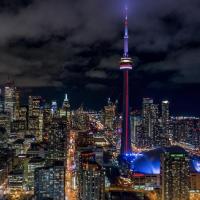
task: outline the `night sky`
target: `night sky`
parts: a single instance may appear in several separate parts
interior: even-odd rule
[[[123,14],[124,2],[120,0],[0,0],[0,84],[4,84],[8,76],[15,81],[17,86],[21,88],[24,95],[32,93],[41,95],[48,99],[55,98],[60,100],[64,98],[64,93],[69,93],[71,103],[75,107],[82,103],[88,108],[99,108],[106,103],[106,98],[110,96],[113,100],[117,98],[121,103],[122,93],[122,75],[119,69],[119,60],[123,51]],[[171,103],[171,109],[173,113],[189,115],[194,114],[199,116],[200,110],[200,67],[200,0],[130,0],[128,4],[129,9],[130,55],[135,59],[135,68],[130,72],[131,84],[131,108],[139,108],[143,97],[153,97],[157,102],[168,97]]]

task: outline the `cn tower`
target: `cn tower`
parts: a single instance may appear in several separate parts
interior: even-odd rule
[[[129,154],[132,153],[131,142],[131,136],[130,123],[129,104],[129,70],[132,70],[132,59],[129,57],[128,52],[128,9],[129,8],[125,7],[125,19],[124,23],[125,27],[124,36],[124,51],[123,56],[120,61],[120,70],[124,71],[123,72],[123,116],[122,126],[121,143],[121,155]]]

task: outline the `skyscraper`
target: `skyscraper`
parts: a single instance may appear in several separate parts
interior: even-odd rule
[[[122,126],[121,145],[121,155],[123,155],[127,153],[131,153],[132,152],[131,145],[131,136],[130,125],[129,106],[129,70],[133,69],[132,68],[132,59],[129,57],[128,52],[128,15],[127,13],[128,9],[126,6],[125,11],[125,23],[124,42],[124,53],[122,59],[121,57],[120,66],[120,70],[124,71],[123,72],[124,85],[123,92],[123,119]]]
[[[60,161],[55,161],[52,166],[50,166],[39,168],[38,167],[35,171],[34,179],[35,177],[35,186],[34,188],[35,192],[36,200],[50,199],[57,200],[63,200],[65,199],[64,184],[64,163]]]
[[[169,101],[165,100],[166,101],[162,101],[162,119],[163,133],[166,134],[168,133],[169,129]]]
[[[70,108],[69,99],[68,101],[68,96],[69,95],[65,94],[65,98],[63,102],[63,109],[69,109]]]
[[[66,122],[65,122],[60,118],[53,118],[51,122],[48,138],[49,149],[48,150],[48,158],[52,160],[64,160],[65,150],[66,126]]]
[[[116,114],[116,105],[111,102],[109,97],[108,101],[108,105],[104,106],[104,123],[105,127],[111,130],[115,129],[114,128],[114,122]]]
[[[6,83],[4,90],[4,111],[10,115],[11,116],[11,120],[13,120],[14,114],[14,110],[16,101],[15,96],[16,98],[15,93],[16,89],[14,85],[14,82],[13,82],[9,81],[11,82]]]
[[[31,116],[38,117],[40,114],[42,100],[41,96],[29,96],[29,116]]]
[[[149,98],[143,98],[143,109],[142,113],[143,119],[144,135],[150,138],[152,136],[152,132],[151,129],[152,131],[151,120],[151,115],[152,111],[151,113],[153,103],[153,99]]]
[[[101,166],[95,162],[95,154],[92,152],[82,152],[80,156],[80,167],[78,176],[79,188],[79,199],[82,200],[104,200],[105,198],[105,173]]]
[[[72,117],[71,114],[72,116],[70,108],[70,103],[68,97],[67,93],[66,95],[65,93],[65,100],[64,98],[62,109],[64,110],[67,120],[67,129],[70,129],[72,125]]]
[[[166,151],[161,157],[161,176],[162,182],[161,180],[162,188],[162,200],[189,200],[189,160],[187,154],[182,152],[174,152]]]
[[[29,132],[35,136],[37,141],[41,141],[42,140],[43,122],[43,110],[41,109],[42,99],[40,96],[29,96],[29,103],[28,120],[28,126]]]

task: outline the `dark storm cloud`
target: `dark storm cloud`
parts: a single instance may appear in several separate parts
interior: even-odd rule
[[[79,0],[75,1],[69,0],[56,0],[6,1],[5,0],[0,3],[0,76],[2,83],[9,74],[16,82],[20,86],[63,86],[66,84],[79,85],[92,90],[105,87],[104,79],[117,78],[118,61],[122,51],[122,40],[123,26],[122,19],[123,1],[119,0],[103,0],[99,1],[89,0]],[[176,1],[172,0],[129,0],[130,53],[135,59],[137,64],[134,76],[138,79],[142,78],[143,73],[157,74],[174,71],[171,76],[167,76],[167,83],[199,83],[200,45],[200,4],[198,0],[180,0]],[[163,85],[162,80],[152,80],[152,86]]]

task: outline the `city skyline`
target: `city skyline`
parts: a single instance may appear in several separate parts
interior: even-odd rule
[[[88,0],[61,0],[57,1],[53,0],[2,0],[0,4],[0,21],[2,25],[0,29],[0,200],[141,200],[200,200],[200,92],[199,68],[200,60],[199,13],[200,3],[195,0],[182,0],[178,2],[162,0],[153,1],[145,0],[104,0],[100,1]]]
[[[97,109],[102,106],[108,97],[122,99],[122,93],[121,86],[122,80],[117,64],[121,54],[121,49],[123,32],[121,27],[123,16],[121,11],[123,6],[121,1],[106,1],[96,2],[88,0],[83,3],[79,1],[75,3],[61,0],[55,5],[54,1],[6,1],[2,1],[0,5],[1,10],[2,30],[0,30],[0,48],[1,54],[0,61],[0,85],[6,82],[8,76],[15,81],[17,86],[22,87],[27,94],[30,90],[35,94],[41,95],[48,99],[54,99],[58,95],[62,100],[62,94],[69,93],[76,107],[82,103],[89,107]],[[138,107],[143,97],[152,97],[159,100],[168,99],[173,102],[172,107],[174,112],[187,115],[199,115],[198,103],[200,99],[199,90],[199,54],[198,3],[194,0],[188,2],[183,0],[178,2],[170,1],[166,2],[162,0],[158,2],[152,2],[150,6],[146,7],[147,1],[129,1],[130,29],[131,36],[130,41],[130,49],[136,64],[135,70],[130,73],[130,88],[131,98],[130,102],[133,109]],[[101,28],[105,34],[99,34],[99,23]],[[98,12],[99,7],[105,12]],[[89,95],[97,97],[93,100]],[[49,13],[45,17],[43,13]],[[48,93],[51,88],[51,94]]]

